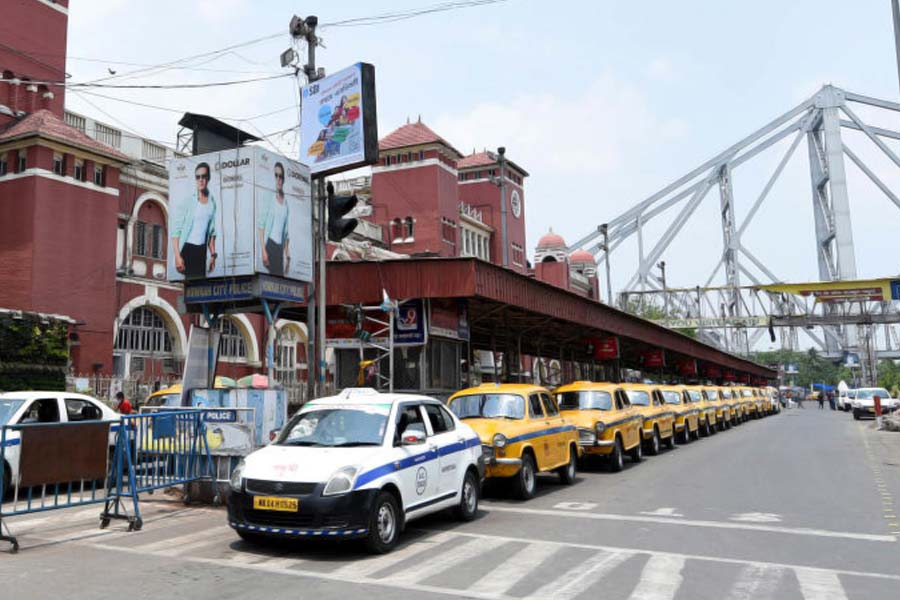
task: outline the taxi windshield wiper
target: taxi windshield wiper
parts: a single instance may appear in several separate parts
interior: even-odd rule
[[[288,440],[281,442],[276,445],[295,446],[321,446],[322,444],[318,442],[311,441],[305,440]]]
[[[378,446],[382,445],[378,442],[364,441],[351,441],[332,445],[329,447],[341,447],[364,446]]]

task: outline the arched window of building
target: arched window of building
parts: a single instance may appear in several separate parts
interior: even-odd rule
[[[219,357],[224,359],[239,360],[247,360],[247,355],[246,346],[243,335],[234,321],[228,318],[223,318],[219,320],[218,329],[221,334],[219,345]]]
[[[286,327],[280,328],[276,349],[276,368],[275,372],[276,380],[283,383],[288,383],[297,381],[298,362],[298,344],[302,341],[298,335],[295,327]]]
[[[145,306],[133,310],[120,325],[113,350],[131,352],[132,354],[155,355],[159,356],[172,355],[173,351],[172,337],[161,316],[151,308]]]
[[[413,217],[409,216],[405,219],[406,233],[406,240],[414,240],[414,221]]]

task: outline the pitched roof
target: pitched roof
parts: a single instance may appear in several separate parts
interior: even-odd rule
[[[464,169],[497,165],[498,163],[498,155],[489,151],[481,151],[467,156],[458,161],[457,168],[461,170]],[[529,174],[517,164],[507,158],[506,164],[513,167],[523,175],[527,177]]]
[[[379,141],[379,150],[388,150],[401,148],[410,146],[434,143],[439,143],[449,148],[462,158],[462,154],[448,142],[420,121],[412,123],[408,123],[398,128]]]
[[[483,166],[495,165],[497,162],[496,156],[492,153],[485,151],[467,156],[460,160],[457,165],[459,169]]]
[[[81,148],[122,162],[130,162],[130,158],[126,155],[105,144],[91,138],[79,130],[67,124],[53,113],[45,108],[27,115],[22,119],[12,123],[4,129],[0,130],[0,143],[35,136],[43,137]]]

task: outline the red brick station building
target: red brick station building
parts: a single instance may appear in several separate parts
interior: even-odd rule
[[[68,316],[70,327],[70,375],[145,384],[137,394],[179,377],[190,326],[201,318],[178,309],[183,288],[166,282],[167,162],[175,156],[171,149],[95,118],[65,110],[65,87],[44,83],[64,81],[68,0],[11,0],[4,3],[3,18],[7,45],[0,48],[0,309]],[[370,176],[334,181],[339,193],[356,192],[362,201],[356,212],[361,224],[346,242],[331,249],[332,261],[380,260],[415,257],[470,257],[546,283],[595,303],[599,300],[596,264],[589,252],[567,254],[565,240],[551,231],[537,242],[533,268],[527,259],[525,170],[511,159],[505,161],[508,263],[503,265],[499,156],[487,151],[465,155],[420,120],[404,124],[380,140],[380,159]],[[259,314],[238,314],[222,319],[219,374],[235,377],[264,371],[266,324]],[[277,321],[276,377],[288,385],[305,379],[306,326],[299,320]]]

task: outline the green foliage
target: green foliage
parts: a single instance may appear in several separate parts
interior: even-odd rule
[[[26,313],[20,318],[13,318],[8,314],[0,315],[0,390],[42,389],[49,390],[61,390],[65,388],[65,370],[68,360],[68,328],[66,324],[54,321],[46,322]]]
[[[790,363],[798,365],[798,373],[794,375],[786,375],[786,380],[793,379],[796,385],[808,388],[813,383],[822,383],[830,385],[835,385],[842,380],[846,381],[851,387],[855,374],[850,369],[823,356],[813,348],[803,352],[794,352],[783,350],[756,353],[752,356],[756,362],[769,365],[786,365]]]
[[[892,360],[884,359],[879,361],[877,369],[878,375],[878,385],[885,388],[891,392],[892,397],[900,397],[900,365],[898,365]]]
[[[654,301],[644,299],[630,298],[625,306],[624,310],[629,313],[647,320],[654,321],[661,321],[670,318],[685,318],[689,316],[682,310],[677,307],[670,305],[667,317],[665,307],[657,305]],[[696,328],[681,328],[673,330],[696,339],[698,336]]]

